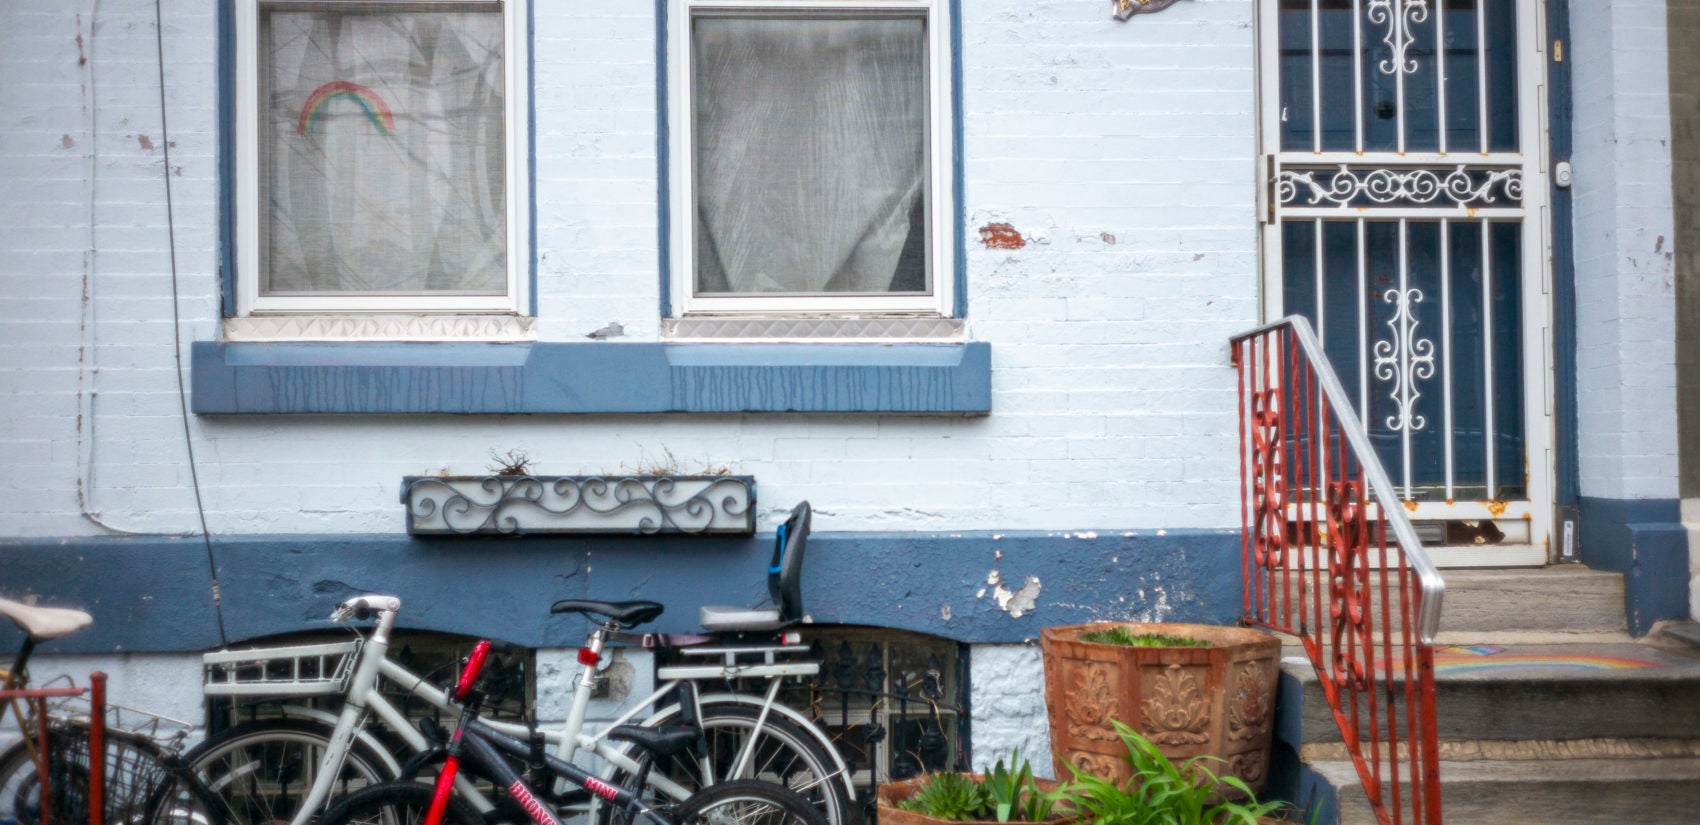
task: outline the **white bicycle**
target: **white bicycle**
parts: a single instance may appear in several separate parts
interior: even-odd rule
[[[768,578],[772,609],[702,608],[703,628],[754,642],[731,645],[687,645],[677,651],[696,662],[658,668],[656,690],[598,734],[584,731],[584,724],[603,647],[610,641],[657,640],[624,632],[657,618],[664,608],[658,602],[563,600],[551,612],[582,614],[596,622],[579,654],[581,664],[565,724],[548,732],[491,720],[490,726],[508,735],[528,739],[568,762],[581,749],[607,760],[609,779],[617,786],[638,775],[656,798],[681,801],[697,790],[731,779],[758,778],[786,785],[813,803],[831,825],[848,825],[853,791],[849,769],[831,740],[803,714],[775,701],[786,677],[812,677],[820,671],[818,662],[791,659],[808,650],[782,629],[802,618],[799,578],[811,518],[807,502],[800,503],[780,529]],[[292,697],[339,695],[344,699],[339,715],[300,705],[284,705],[279,716],[239,724],[203,742],[184,756],[192,769],[225,801],[240,825],[307,825],[332,798],[384,780],[418,773],[435,750],[431,741],[378,688],[380,679],[425,703],[457,713],[448,691],[389,658],[390,636],[402,603],[393,596],[367,595],[343,601],[330,618],[338,622],[376,620],[368,636],[345,642],[206,653],[207,696]],[[693,718],[704,733],[699,746],[663,765],[649,765],[643,752],[608,738],[608,731],[633,722],[653,728]],[[734,680],[764,680],[765,693],[698,691],[699,684]],[[455,785],[463,798],[487,818],[498,804],[464,779]],[[380,729],[406,749],[399,759],[378,735]]]

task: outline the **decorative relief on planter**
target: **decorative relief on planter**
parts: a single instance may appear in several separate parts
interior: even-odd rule
[[[1072,662],[1072,677],[1068,680],[1073,700],[1067,706],[1069,734],[1083,738],[1100,741],[1117,741],[1109,722],[1116,716],[1116,699],[1117,689],[1114,669],[1109,665],[1086,662]]]
[[[406,507],[408,533],[421,535],[593,533],[612,534],[654,534],[661,533],[749,535],[755,533],[755,493],[753,476],[558,476],[492,475],[451,477],[405,477],[401,499]]]
[[[1256,787],[1264,781],[1268,762],[1267,755],[1261,751],[1253,751],[1236,754],[1229,758],[1227,767],[1228,775],[1236,776],[1249,785]]]
[[[1112,729],[1116,720],[1142,733],[1170,758],[1177,761],[1201,755],[1222,759],[1224,775],[1237,777],[1258,793],[1267,785],[1280,641],[1267,633],[1242,628],[1179,624],[1124,624],[1133,634],[1152,633],[1206,640],[1210,647],[1136,647],[1083,642],[1081,634],[1116,627],[1116,622],[1043,628],[1041,636],[1048,718],[1057,775],[1068,775],[1068,765],[1118,783],[1129,777],[1125,746]]]
[[[1069,754],[1069,763],[1085,773],[1097,776],[1104,776],[1113,775],[1118,769],[1118,758],[1107,755],[1075,751]]]
[[[1201,676],[1208,675],[1208,668],[1183,668],[1177,664],[1173,664],[1146,678],[1142,694],[1147,697],[1143,703],[1144,734],[1158,745],[1184,745],[1205,743],[1209,740],[1210,708],[1201,686]]]
[[[1237,669],[1227,702],[1227,721],[1228,739],[1236,741],[1244,741],[1268,734],[1274,696],[1266,687],[1270,681],[1261,662],[1243,662]]]

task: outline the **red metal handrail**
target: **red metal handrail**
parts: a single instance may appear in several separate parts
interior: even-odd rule
[[[1438,825],[1442,822],[1434,699],[1433,646],[1445,586],[1418,539],[1400,499],[1308,321],[1295,315],[1230,339],[1234,366],[1238,367],[1241,434],[1243,622],[1297,637],[1310,659],[1374,814],[1382,825]]]

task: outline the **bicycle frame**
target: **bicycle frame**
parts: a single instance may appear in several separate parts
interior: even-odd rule
[[[632,775],[641,768],[623,746],[606,740],[605,730],[633,722],[644,709],[655,705],[683,685],[709,679],[767,678],[769,688],[759,701],[748,695],[721,693],[699,696],[694,689],[687,692],[698,705],[697,719],[703,705],[736,703],[758,708],[757,729],[773,714],[782,715],[811,733],[818,733],[812,722],[794,710],[777,703],[776,698],[785,676],[812,676],[819,672],[818,662],[775,662],[773,654],[807,652],[806,646],[775,646],[758,648],[725,647],[686,649],[690,655],[726,657],[722,663],[658,668],[659,686],[594,735],[583,731],[595,681],[596,665],[584,664],[574,682],[574,693],[567,719],[559,729],[542,731],[545,742],[555,750],[555,761],[569,765],[579,750],[590,752]],[[328,746],[313,783],[290,825],[306,825],[329,798],[345,758],[356,737],[370,737],[363,731],[368,717],[375,717],[417,753],[429,751],[434,745],[408,721],[404,713],[377,690],[379,677],[405,688],[411,696],[453,714],[462,711],[448,692],[388,658],[389,641],[401,605],[398,597],[366,596],[343,603],[373,612],[378,622],[360,648]],[[468,781],[457,776],[454,787],[481,815],[494,810],[494,805]],[[662,774],[650,772],[647,785],[677,802],[692,792]],[[532,733],[526,726],[480,719],[477,724],[505,737],[523,739]],[[757,737],[751,737],[735,760],[730,776],[739,776],[751,761]],[[851,778],[830,740],[818,736],[838,764],[837,779],[853,794]],[[600,657],[609,631],[600,627],[592,631],[585,648]],[[699,759],[699,768],[707,784],[717,782],[710,759]],[[765,661],[754,664],[736,664],[738,654],[765,653]],[[652,722],[674,713],[672,707],[661,707],[643,721]],[[344,619],[356,609],[340,607],[333,620]]]
[[[537,825],[561,825],[549,806],[540,801],[521,776],[498,753],[504,751],[523,760],[531,757],[531,748],[527,743],[499,733],[478,718],[482,698],[474,689],[490,647],[489,641],[480,641],[475,646],[462,673],[454,697],[461,705],[461,712],[447,750],[444,768],[436,782],[432,805],[428,811],[424,825],[441,825],[448,802],[461,778],[458,773],[461,762],[469,757],[473,768],[507,791]],[[628,815],[628,822],[641,815],[659,825],[672,825],[671,820],[648,808],[635,793],[601,781],[576,765],[545,754],[544,763],[560,780],[584,789],[606,802],[620,806]]]

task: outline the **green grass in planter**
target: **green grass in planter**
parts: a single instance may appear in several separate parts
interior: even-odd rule
[[[1080,640],[1085,642],[1125,646],[1148,647],[1184,647],[1205,648],[1212,647],[1208,640],[1157,633],[1134,634],[1126,627],[1118,626],[1107,630],[1092,631],[1081,634]]]

